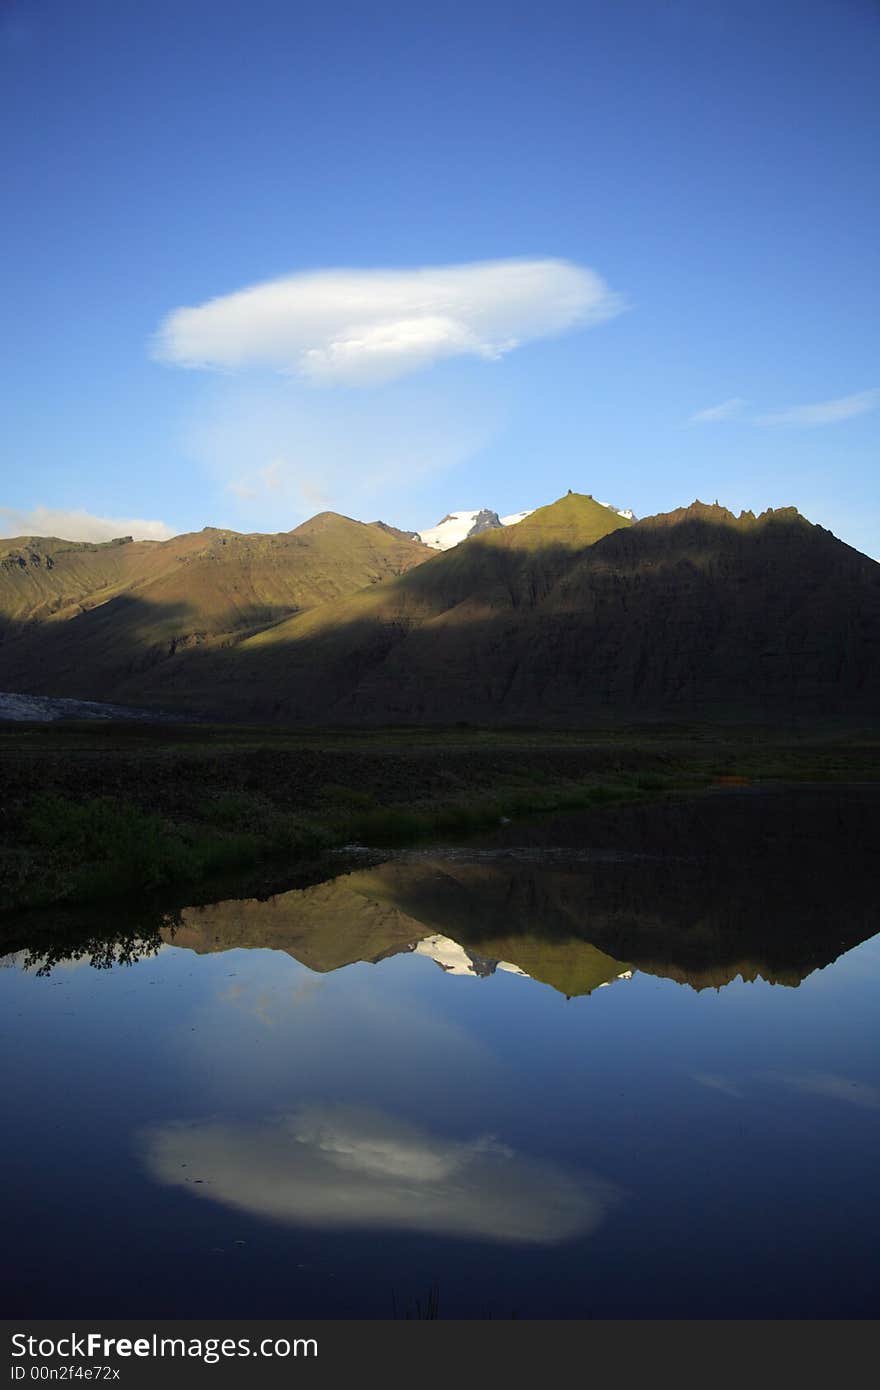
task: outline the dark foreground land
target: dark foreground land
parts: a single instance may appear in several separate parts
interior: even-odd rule
[[[643,800],[717,785],[796,781],[874,781],[880,779],[880,735],[876,731],[788,730],[694,727],[649,727],[569,732],[452,729],[293,733],[276,730],[194,726],[18,724],[0,727],[0,910],[94,901],[180,889],[208,891],[236,883],[246,892],[276,892],[325,851],[349,843],[385,845],[444,835],[457,836],[525,815]]]

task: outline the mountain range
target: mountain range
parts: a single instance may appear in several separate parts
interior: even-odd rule
[[[0,690],[102,701],[225,718],[315,724],[451,723],[580,725],[595,718],[771,718],[875,715],[880,705],[880,566],[789,508],[740,515],[702,503],[636,521],[587,495],[572,493],[515,521],[492,513],[455,513],[478,531],[440,550],[411,533],[326,512],[281,535],[247,535],[212,529],[162,542],[120,540],[102,545],[23,537],[0,544]]]
[[[83,543],[50,538],[19,538],[0,542],[0,688],[25,693],[107,699],[117,685],[137,685],[138,676],[190,649],[229,645],[304,610],[319,606],[404,572],[431,554],[422,544],[382,523],[362,524],[325,512],[288,533],[247,535],[211,528],[162,542],[121,539],[107,543]]]

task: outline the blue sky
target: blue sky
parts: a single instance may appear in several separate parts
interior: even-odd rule
[[[855,546],[880,558],[878,299],[880,5],[862,0],[580,0],[576,3],[297,3],[293,0],[0,0],[0,124],[6,205],[2,269],[4,414],[0,532],[47,529],[102,535],[100,521],[154,521],[174,532],[214,525],[284,531],[322,507],[409,527],[429,526],[451,509],[488,505],[506,513],[542,504],[572,487],[645,514],[715,497],[735,509],[793,504]]]

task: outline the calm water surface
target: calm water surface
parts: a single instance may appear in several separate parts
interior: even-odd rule
[[[406,1316],[435,1288],[445,1317],[856,1317],[877,1315],[880,940],[877,790],[853,787],[738,793],[504,829],[477,846],[403,853],[266,901],[232,901],[181,910],[131,935],[123,915],[53,937],[44,920],[21,924],[0,976],[6,1133],[0,1201],[5,1251],[0,1292],[6,1316]]]

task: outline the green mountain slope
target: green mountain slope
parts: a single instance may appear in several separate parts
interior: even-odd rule
[[[127,538],[100,544],[68,541],[56,538],[20,537],[0,540],[0,620],[6,627],[73,616],[84,605],[100,602],[145,577],[153,570],[158,573],[170,562],[163,545],[153,541],[133,542]]]
[[[405,571],[432,555],[426,547],[377,524],[365,524],[325,512],[291,532],[274,535],[246,535],[210,528],[162,543],[146,542],[89,546],[56,540],[7,541],[0,555],[0,688],[105,700],[126,682],[137,685],[146,672],[191,648],[221,646],[314,605],[323,604]]]
[[[310,719],[317,709],[334,718],[418,719],[422,714],[443,720],[444,702],[430,700],[430,684],[437,679],[448,689],[467,686],[473,667],[472,645],[490,622],[504,616],[518,624],[526,613],[545,603],[579,557],[599,539],[632,524],[586,496],[571,494],[512,527],[486,532],[430,559],[405,575],[260,631],[229,653],[194,654],[192,659],[155,673],[163,683],[125,685],[124,698],[228,710],[250,718]],[[368,693],[378,679],[384,684],[374,699]]]

